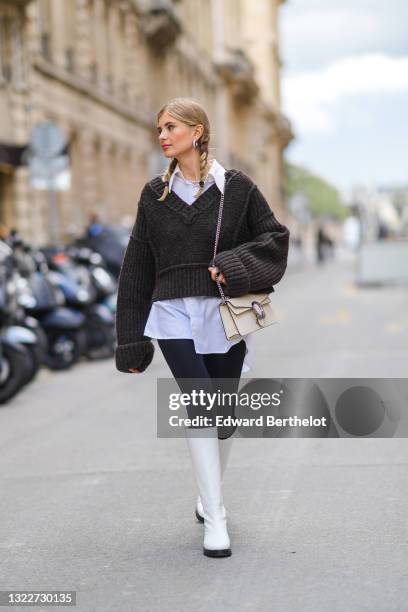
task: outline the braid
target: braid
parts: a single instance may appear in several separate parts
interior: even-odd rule
[[[209,140],[208,135],[205,139],[204,136],[199,144],[201,153],[200,156],[200,187],[194,197],[197,199],[204,191],[204,180],[206,173],[208,157],[208,146]]]
[[[162,196],[157,200],[160,201],[164,201],[167,196],[169,192],[169,188],[168,187],[170,178],[177,165],[178,161],[176,158],[173,158],[168,166],[168,167],[166,171],[162,177],[162,181],[165,183],[165,187]]]

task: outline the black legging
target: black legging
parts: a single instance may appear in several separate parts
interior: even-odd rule
[[[158,339],[157,341],[165,359],[181,391],[190,393],[193,388],[198,390],[197,383],[186,379],[200,379],[200,389],[215,393],[219,388],[221,392],[235,393],[238,389],[246,350],[245,340],[236,343],[225,353],[218,353],[200,354],[196,353],[193,339]],[[223,406],[217,406],[217,414],[235,416],[235,403],[226,402]],[[236,427],[224,427],[218,426],[218,438],[223,439],[229,437],[235,431]],[[186,406],[188,415],[191,419],[198,414],[208,414],[205,409],[201,411],[191,406]],[[213,378],[224,379],[214,386]]]

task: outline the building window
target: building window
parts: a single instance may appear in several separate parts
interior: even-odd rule
[[[11,55],[10,37],[9,33],[10,29],[10,18],[5,16],[1,16],[0,19],[0,81],[4,83],[5,82],[9,82],[11,79],[11,61],[12,53]]]
[[[74,72],[75,70],[75,62],[74,49],[71,47],[69,47],[65,49],[65,57],[66,67],[69,72]]]
[[[39,5],[39,22],[40,32],[41,48],[41,52],[44,58],[49,61],[51,60],[51,7],[50,0],[40,0]]]
[[[90,64],[90,79],[93,84],[96,84],[98,79],[98,67],[95,61]]]
[[[76,37],[76,2],[69,2],[64,5],[65,15],[64,13],[65,31],[65,64],[68,71],[73,72],[75,71],[75,59]]]
[[[119,24],[118,39],[117,43],[119,47],[118,52],[118,58],[117,63],[119,75],[118,75],[120,83],[119,88],[119,95],[124,101],[128,101],[129,95],[129,77],[127,68],[128,62],[128,41],[126,27],[126,14],[123,12],[119,12]]]
[[[23,24],[20,17],[16,17],[11,24],[11,37],[12,59],[12,68],[13,76],[12,74],[13,81],[16,86],[22,86],[25,82],[25,76],[24,46],[22,32],[23,28]]]
[[[17,86],[23,85],[25,80],[25,71],[24,52],[22,30],[23,24],[20,17],[17,13],[16,15],[4,15],[0,16],[0,83],[11,82]]]
[[[87,16],[89,27],[87,37],[88,35],[89,53],[89,78],[92,84],[96,84],[98,79],[97,49],[97,22],[95,12],[95,6],[93,0],[89,0],[86,6]]]

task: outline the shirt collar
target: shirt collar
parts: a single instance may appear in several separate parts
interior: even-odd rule
[[[221,193],[225,192],[224,191],[225,183],[225,168],[215,159],[214,159],[209,170],[208,175],[212,175],[217,186]],[[176,167],[171,176],[169,180],[169,192],[171,192],[172,186],[175,176],[179,174],[181,177],[181,172],[178,162]]]

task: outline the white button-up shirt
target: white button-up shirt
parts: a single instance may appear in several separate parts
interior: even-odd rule
[[[241,338],[230,340],[226,338],[220,315],[219,308],[221,297],[195,296],[190,297],[161,300],[153,302],[144,331],[144,335],[157,339],[192,339],[197,353],[203,354],[212,353],[225,353],[235,344],[240,342]],[[199,182],[190,181],[184,178],[178,164],[177,165],[169,180],[169,191],[173,191],[188,204],[194,206],[194,196],[199,188]],[[225,177],[225,169],[214,159],[204,183],[204,191],[215,182],[220,191],[224,193]],[[242,372],[248,372],[252,367],[251,346],[253,337],[249,334],[243,337],[246,343],[246,352]]]

